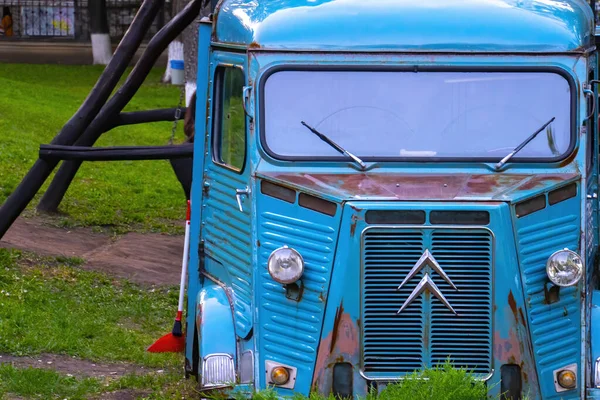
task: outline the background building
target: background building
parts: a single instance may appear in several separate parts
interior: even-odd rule
[[[0,0],[0,8],[8,7],[13,17],[13,34],[12,38],[2,37],[0,39],[19,40],[27,39],[34,40],[57,40],[90,41],[88,0]],[[118,42],[125,32],[133,19],[143,0],[106,0],[110,37],[113,42]],[[148,35],[150,36],[157,32],[172,15],[172,0],[166,0],[162,11],[156,19]]]

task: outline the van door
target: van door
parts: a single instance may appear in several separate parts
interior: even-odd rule
[[[236,334],[245,339],[250,333],[252,326],[252,314],[251,310],[252,296],[252,214],[253,204],[248,146],[247,120],[243,102],[244,96],[246,55],[242,54],[215,51],[211,59],[212,95],[210,116],[211,121],[205,155],[205,164],[203,180],[204,189],[201,238],[204,242],[205,272],[227,287],[233,304]]]
[[[585,261],[587,265],[593,266],[596,248],[598,244],[597,220],[598,216],[598,130],[598,95],[597,84],[585,89],[588,100],[587,116],[590,118],[585,122],[586,131],[586,167],[585,172],[586,186],[585,191],[586,197],[585,202],[584,219],[586,227],[585,232]],[[597,52],[589,57],[590,64],[588,72],[588,81],[598,80]]]

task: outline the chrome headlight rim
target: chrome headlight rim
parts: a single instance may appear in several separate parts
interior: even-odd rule
[[[580,255],[576,252],[567,248],[556,251],[549,256],[546,265],[546,271],[548,279],[555,285],[561,287],[570,287],[575,286],[581,281],[583,274],[583,270],[584,266],[583,264],[583,260]],[[551,270],[552,266],[551,264],[554,258],[561,253],[568,253],[572,255],[577,259],[580,266],[576,275],[576,279],[572,280],[569,284],[563,284],[556,281],[552,278]]]
[[[296,282],[301,278],[304,273],[305,267],[305,262],[301,254],[295,249],[286,245],[285,245],[272,251],[268,259],[267,264],[267,269],[271,278],[277,282],[285,285],[292,284]],[[279,252],[284,250],[289,251],[295,255],[299,260],[300,270],[293,278],[285,279],[278,277],[272,267],[272,261],[274,256]]]

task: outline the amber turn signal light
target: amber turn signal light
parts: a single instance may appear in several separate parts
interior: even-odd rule
[[[557,376],[558,384],[562,387],[566,389],[572,389],[576,387],[576,374],[572,371],[568,370],[564,370],[559,372]]]
[[[290,379],[289,372],[286,368],[282,367],[276,367],[272,369],[271,374],[271,378],[272,382],[276,385],[282,385],[286,384],[289,380]]]

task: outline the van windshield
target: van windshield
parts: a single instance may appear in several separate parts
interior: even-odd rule
[[[423,158],[428,159],[472,159],[498,161],[508,154],[547,121],[554,117],[554,121],[516,156],[515,160],[544,160],[557,159],[571,148],[571,89],[568,81],[561,75],[551,72],[451,72],[301,71],[283,70],[272,74],[266,80],[263,93],[264,106],[262,128],[263,145],[273,157],[285,159],[339,159],[340,154],[300,123],[304,121],[348,151],[366,160]]]

